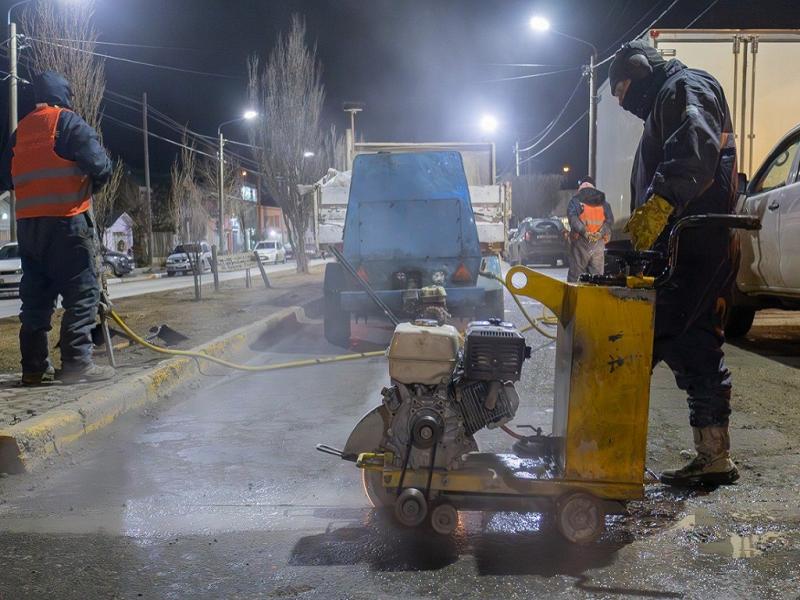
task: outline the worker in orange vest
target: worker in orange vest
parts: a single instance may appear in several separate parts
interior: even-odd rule
[[[613,214],[603,192],[595,188],[593,179],[587,176],[579,180],[578,192],[571,198],[567,209],[567,213],[570,229],[570,261],[567,281],[576,283],[582,273],[603,274],[605,245],[610,238],[613,221]]]
[[[61,326],[60,349],[62,362],[61,381],[69,383],[110,379],[114,374],[113,368],[96,365],[93,361],[91,331],[95,325],[100,295],[95,257],[96,236],[92,213],[92,193],[109,179],[113,165],[93,128],[70,109],[72,94],[69,84],[62,76],[52,72],[45,72],[33,80],[36,108],[21,120],[0,159],[0,185],[4,190],[15,189],[18,239],[23,273],[20,288],[22,302],[20,340],[23,385],[36,385],[55,376],[48,352],[48,334],[57,300],[61,295],[64,312]]]

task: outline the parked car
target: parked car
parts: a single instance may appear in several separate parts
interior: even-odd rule
[[[800,124],[784,136],[770,153],[740,196],[738,210],[741,214],[754,215],[761,219],[762,228],[758,231],[743,231],[738,233],[741,244],[741,259],[732,306],[729,311],[725,332],[728,337],[744,336],[751,327],[756,311],[765,308],[800,309]]]
[[[181,274],[192,273],[192,266],[197,255],[199,259],[199,267],[203,272],[210,271],[212,256],[210,247],[205,241],[200,243],[182,244],[176,246],[172,253],[167,257],[166,264],[167,275],[171,277],[177,274]]]
[[[259,241],[254,248],[254,258],[257,257],[261,259],[262,263],[285,263],[287,259],[286,253],[282,244],[277,241]]]
[[[133,270],[134,266],[132,259],[122,253],[103,248],[102,261],[101,268],[108,274],[112,274],[117,277],[121,277],[129,273]]]
[[[567,232],[562,221],[557,218],[527,218],[520,222],[513,238],[508,243],[507,258],[510,264],[514,265],[523,264],[547,264],[558,267],[558,261],[567,264],[568,249]]]
[[[9,242],[0,247],[0,294],[19,294],[19,289],[22,276],[22,269],[18,246],[17,242]]]

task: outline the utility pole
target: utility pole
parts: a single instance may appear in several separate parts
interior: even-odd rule
[[[143,108],[143,133],[144,155],[145,191],[145,196],[147,207],[148,221],[147,225],[148,237],[148,254],[152,266],[154,258],[153,227],[153,218],[151,198],[151,189],[149,159],[148,117],[148,108],[147,93],[144,91],[142,100]]]
[[[589,103],[589,144],[588,173],[591,178],[596,179],[597,132],[597,81],[596,66],[597,54],[595,49],[590,57],[590,61],[588,74],[589,78],[589,92],[590,96]]]
[[[218,241],[220,252],[226,254],[226,244],[224,228],[224,138],[220,127],[218,131],[218,139],[219,146],[218,153],[218,208],[219,212],[218,227]]]
[[[16,130],[18,125],[17,70],[17,43],[16,24],[11,21],[11,11],[9,10],[8,28],[9,38],[9,49],[8,53],[9,65],[9,118],[8,141],[10,143],[11,137]],[[10,190],[9,201],[9,227],[10,241],[17,241],[17,231],[15,211],[15,194],[14,190]]]

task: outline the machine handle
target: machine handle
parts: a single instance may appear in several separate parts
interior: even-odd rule
[[[768,210],[773,211],[774,211],[780,208],[780,204],[776,203],[778,202],[774,202],[768,206]]]
[[[757,216],[745,215],[709,214],[707,215],[693,215],[682,218],[675,223],[670,232],[668,241],[667,266],[664,273],[655,280],[655,287],[661,287],[667,284],[674,276],[677,266],[677,259],[680,239],[682,232],[688,229],[707,228],[743,229],[751,231],[760,230],[762,226]]]

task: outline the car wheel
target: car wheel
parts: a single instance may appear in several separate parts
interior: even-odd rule
[[[167,276],[170,277],[174,277],[176,273],[173,271],[167,271]]]
[[[726,337],[733,338],[742,337],[748,333],[753,323],[756,310],[748,307],[732,306],[728,312],[724,330]]]

